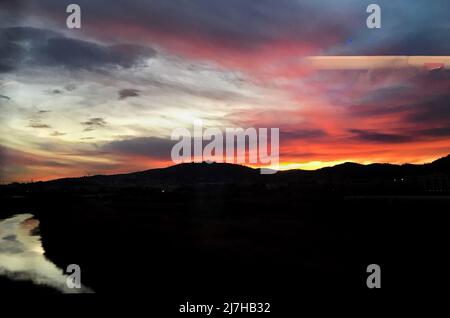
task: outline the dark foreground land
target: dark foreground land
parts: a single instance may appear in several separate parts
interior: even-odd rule
[[[218,294],[223,295],[278,295],[317,290],[352,290],[366,292],[367,265],[376,263],[382,268],[382,288],[391,291],[432,290],[441,284],[441,277],[446,275],[447,269],[444,264],[447,236],[446,214],[450,211],[450,194],[448,190],[448,158],[436,168],[385,166],[365,167],[349,164],[320,172],[288,172],[271,176],[262,176],[250,169],[240,166],[193,164],[130,175],[62,180],[48,183],[25,185],[13,185],[1,188],[2,206],[0,218],[20,213],[33,213],[39,220],[46,256],[61,268],[73,263],[81,265],[83,283],[99,293],[110,294],[144,293],[164,295]],[[11,283],[2,278],[0,283],[12,290],[34,290],[26,284]]]

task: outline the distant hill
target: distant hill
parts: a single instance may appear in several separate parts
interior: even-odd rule
[[[448,181],[450,174],[450,154],[431,163],[419,165],[409,164],[398,165],[390,164],[376,164],[364,165],[350,162],[330,167],[322,168],[314,171],[296,170],[280,171],[272,175],[262,175],[259,170],[240,165],[224,163],[185,163],[165,168],[155,169],[132,173],[112,175],[102,175],[74,178],[67,178],[21,185],[16,184],[2,187],[20,187],[25,186],[49,190],[56,189],[89,189],[94,190],[102,188],[148,187],[172,188],[187,185],[237,184],[241,185],[258,183],[271,184],[332,184],[336,185],[369,184],[375,185],[407,182],[424,184],[444,178],[444,183]]]
[[[259,170],[250,168],[245,166],[225,163],[185,163],[172,166],[165,168],[154,169],[132,173],[112,175],[101,175],[76,178],[66,178],[43,182],[44,184],[61,185],[73,185],[77,184],[94,185],[147,185],[168,184],[205,183],[216,183],[231,182],[256,176],[259,174]]]
[[[426,165],[429,168],[436,172],[444,172],[449,173],[450,171],[450,155],[447,155],[447,156],[436,160],[430,164]]]

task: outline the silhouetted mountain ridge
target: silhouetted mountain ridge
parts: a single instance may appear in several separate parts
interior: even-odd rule
[[[52,188],[115,187],[175,187],[183,185],[234,184],[272,183],[279,184],[302,183],[329,183],[333,184],[363,182],[367,184],[381,182],[405,182],[405,180],[415,180],[415,182],[425,182],[431,178],[448,178],[450,174],[450,154],[433,162],[419,165],[411,164],[398,165],[383,163],[378,163],[366,165],[348,162],[331,167],[327,167],[312,171],[304,170],[294,170],[280,171],[272,175],[266,175],[260,174],[260,169],[251,168],[246,166],[226,163],[185,163],[163,168],[123,174],[87,176],[88,177],[58,179],[45,182],[32,183],[35,187]]]

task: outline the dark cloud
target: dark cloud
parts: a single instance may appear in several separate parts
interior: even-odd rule
[[[365,27],[367,1],[349,1],[319,0],[313,1],[275,0],[173,0],[169,1],[127,0],[108,1],[104,0],[77,0],[83,11],[83,27],[90,36],[109,41],[133,41],[139,44],[151,38],[181,39],[185,41],[201,41],[208,43],[208,47],[231,47],[238,50],[258,50],[261,46],[275,42],[304,45],[314,47],[316,54],[373,55],[450,55],[450,35],[448,21],[448,15],[450,4],[449,0],[417,1],[413,3],[408,0],[377,0],[382,9],[382,29],[374,31]],[[47,58],[49,63],[56,63],[71,67],[89,67],[107,64],[127,66],[134,63],[133,55],[136,51],[123,55],[120,48],[100,46],[93,43],[87,44],[68,39],[54,40],[35,32],[35,36],[44,37],[48,43],[42,47],[42,58]],[[38,19],[56,19],[58,24],[64,26],[65,7],[74,1],[66,0],[57,1],[49,0],[41,0],[34,2],[29,2],[28,9],[22,11]],[[5,58],[15,52],[24,53],[23,48],[15,43],[1,41],[3,49],[9,54],[0,54]],[[7,63],[0,59],[0,72],[9,70],[15,64]],[[15,8],[20,1],[2,1],[2,8],[15,7],[10,3],[16,3]],[[68,54],[61,58],[60,51],[68,52],[74,49],[74,55]]]
[[[384,100],[386,101],[375,104],[364,105],[364,104],[353,105],[349,107],[350,113],[354,116],[362,117],[379,116],[402,113],[411,109],[411,104],[407,104],[403,103],[399,105],[395,105],[395,101]]]
[[[118,92],[119,94],[119,99],[124,99],[130,97],[135,97],[139,96],[140,90],[136,89],[123,89]]]
[[[144,57],[154,56],[155,52],[149,49],[148,50],[132,45],[108,46],[103,46],[89,42],[65,38],[53,38],[47,41],[47,45],[37,49],[36,56],[38,61],[45,65],[56,66],[65,66],[71,68],[79,68],[92,69],[98,67],[112,65],[116,65],[127,68],[131,67]]]
[[[188,40],[192,39],[206,41],[215,45],[231,47],[242,50],[256,50],[263,44],[274,41],[288,41],[301,42],[308,41],[324,44],[329,44],[336,34],[344,36],[354,25],[348,26],[346,17],[345,10],[330,12],[316,7],[314,3],[288,0],[226,0],[198,0],[188,1],[182,0],[160,1],[132,0],[117,0],[113,2],[104,0],[93,1],[85,0],[77,1],[85,15],[83,28],[95,30],[100,26],[118,25],[127,26],[132,24],[144,39],[146,30],[167,37],[176,37]],[[60,12],[63,7],[71,2],[66,0],[56,2],[49,0],[44,0],[34,9],[46,16],[53,17]],[[101,36],[110,40],[128,36],[126,28],[122,28],[115,32],[102,32]],[[138,32],[131,36],[139,36]]]
[[[411,136],[398,134],[382,133],[371,130],[352,129],[348,131],[353,134],[353,138],[362,141],[378,143],[403,143],[408,142],[414,140]]]
[[[436,21],[429,21],[429,25],[426,25],[422,28],[414,30],[401,38],[394,37],[395,41],[393,41],[384,47],[380,47],[374,52],[369,52],[366,54],[379,55],[450,55],[450,30],[448,26],[444,27],[433,27],[436,23]],[[449,1],[446,5],[447,9],[441,8],[450,12]]]
[[[0,95],[0,99],[3,99],[10,100],[10,97],[4,95]]]
[[[172,140],[167,138],[153,137],[137,137],[135,138],[131,138],[109,142],[101,147],[101,151],[126,156],[138,156],[164,160],[170,160],[171,152],[175,144],[179,142],[178,140]],[[212,141],[205,138],[201,140],[202,146],[202,150]],[[222,130],[222,134],[224,138],[222,145],[225,155],[226,143],[226,133]],[[193,151],[195,141],[193,137],[191,140],[191,150]],[[248,138],[246,138],[246,150],[251,150],[248,142]],[[270,144],[270,137],[269,142]]]
[[[201,40],[217,46],[226,46],[241,50],[256,50],[262,45],[275,41],[314,44],[320,48],[318,53],[370,55],[391,54],[420,55],[433,54],[450,55],[450,33],[448,29],[448,15],[450,4],[448,0],[419,1],[401,0],[377,0],[382,9],[382,28],[376,31],[366,28],[365,23],[367,17],[366,6],[372,2],[359,0],[347,1],[326,0],[306,1],[282,0],[173,0],[169,1],[127,0],[108,1],[104,0],[77,0],[85,15],[83,27],[94,32],[101,28],[101,37],[111,40],[131,35],[136,40],[146,39],[147,34],[181,38],[187,40]],[[42,0],[34,4],[33,13],[56,19],[62,24],[64,16],[61,12],[72,1],[68,0],[55,1],[51,0]],[[132,34],[124,28],[112,28],[109,33],[105,29],[109,26],[132,26],[139,31]]]
[[[72,69],[93,69],[111,66],[117,66],[128,68],[138,64],[144,58],[153,57],[156,53],[153,49],[136,45],[126,44],[114,45],[108,46],[82,40],[67,38],[57,33],[48,30],[26,27],[0,28],[0,71],[6,72],[21,66],[60,66]]]
[[[441,123],[445,125],[450,122],[450,94],[441,95],[441,94],[428,99],[424,101],[418,102],[412,105],[414,112],[407,116],[406,119],[411,122],[419,124],[430,123],[437,124]]]
[[[30,119],[28,127],[40,129],[44,129],[51,128],[51,126],[43,122],[44,118],[45,120],[45,115],[51,111],[48,110],[40,110],[38,111],[32,115],[32,118]]]
[[[413,85],[410,85],[406,82],[403,84],[371,90],[363,95],[362,97],[355,101],[349,106],[349,110],[352,116],[364,117],[375,116],[380,116],[400,113],[411,110],[412,105],[409,101],[416,101],[420,96],[420,89]]]
[[[0,5],[0,27],[5,26],[9,26],[16,25],[20,24],[21,20],[26,17],[29,12],[27,8],[31,1],[25,0],[1,0]],[[1,66],[0,69],[1,72]]]
[[[373,118],[382,117],[397,122],[398,126],[410,127],[401,131],[402,135],[418,138],[442,137],[447,135],[450,121],[450,81],[448,77],[450,72],[443,72],[439,74],[420,73],[411,77],[409,76],[403,80],[402,84],[370,91],[348,108],[349,115],[357,120],[361,118]],[[373,139],[383,139],[383,136],[373,136],[369,135],[359,136],[368,140]],[[401,136],[393,136],[393,140],[404,140],[405,138]],[[388,142],[391,136],[384,136]]]
[[[293,131],[280,131],[280,140],[283,141],[291,140],[304,139],[313,139],[327,136],[326,132],[320,129],[301,129],[303,130]]]
[[[24,48],[18,44],[11,42],[6,37],[2,36],[2,32],[0,30],[0,72],[8,72],[13,70],[18,62],[24,58]]]
[[[24,42],[36,45],[36,44],[45,42],[52,38],[60,37],[59,33],[50,30],[30,27],[12,27],[8,28],[0,28],[0,38],[4,41],[1,41],[10,45],[22,43]]]
[[[13,9],[17,9],[22,8],[24,4],[24,0],[2,0],[2,9],[7,10]]]
[[[430,137],[449,137],[450,135],[450,126],[446,126],[448,127],[431,128],[431,129],[420,130],[418,133],[420,135]]]
[[[30,122],[29,127],[33,128],[42,129],[51,128],[51,126],[50,125],[38,122]]]
[[[29,59],[34,59],[34,53],[37,47],[38,47],[47,41],[52,37],[57,36],[57,33],[47,30],[25,27],[14,27],[10,28],[0,28],[0,71],[4,72],[11,71]]]
[[[409,129],[399,130],[401,132],[394,134],[381,133],[371,130],[360,130],[354,129],[350,131],[355,139],[363,141],[381,143],[404,143],[412,141],[428,140],[433,139],[446,138],[450,136],[450,126],[442,126],[442,127],[423,129],[419,129],[413,130]]]
[[[8,235],[2,238],[5,240],[10,241],[15,241],[17,238],[17,236],[15,235]]]
[[[4,73],[13,71],[14,70],[14,66],[13,68],[12,64],[4,64],[4,63],[0,61],[0,73]]]
[[[113,141],[103,146],[102,150],[116,154],[134,156],[141,156],[162,159],[166,159],[170,158],[171,149],[177,142],[169,139],[154,137],[141,137],[135,138]]]
[[[450,9],[450,4],[449,0],[417,1],[399,0],[395,1],[387,0],[378,0],[374,3],[380,5],[382,12],[382,28],[375,31],[364,26],[367,15],[364,8],[372,2],[355,0],[346,2],[349,7],[359,7],[360,13],[352,16],[351,20],[358,20],[359,25],[352,29],[348,39],[352,40],[350,44],[345,40],[328,49],[326,53],[342,55],[450,55],[450,36],[448,20]],[[334,1],[320,1],[316,2],[330,2],[329,10],[339,5]],[[341,6],[343,10],[345,5]]]
[[[361,99],[361,103],[370,105],[374,104],[378,104],[381,102],[385,102],[386,100],[402,98],[410,96],[416,92],[411,86],[404,84],[397,85],[388,87],[384,87],[371,91],[367,94]]]
[[[39,166],[60,167],[67,166],[65,163],[59,162],[42,157],[31,154],[24,151],[18,150],[4,146],[0,145],[0,166],[5,169],[10,166],[27,166],[31,165],[35,166]]]
[[[92,131],[98,128],[102,128],[106,126],[107,124],[107,122],[102,118],[97,117],[95,118],[90,118],[88,121],[80,123],[87,128],[84,129],[84,131]]]
[[[2,182],[6,181],[11,182],[14,180],[9,178],[11,173],[22,173],[28,169],[32,170],[51,169],[63,176],[65,174],[61,172],[75,167],[78,169],[84,169],[85,173],[82,174],[94,174],[90,172],[100,173],[104,171],[110,171],[115,169],[122,168],[121,164],[102,162],[89,162],[91,163],[75,161],[80,156],[102,156],[104,154],[97,151],[93,152],[85,151],[77,152],[72,154],[61,152],[60,153],[66,157],[62,160],[55,160],[51,158],[38,155],[0,145],[0,178]],[[56,143],[52,142],[52,143],[47,144],[49,149],[55,147]],[[77,158],[69,158],[74,155]],[[46,147],[42,147],[44,150]]]

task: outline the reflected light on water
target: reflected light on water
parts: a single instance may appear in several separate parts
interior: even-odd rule
[[[64,293],[80,293],[91,292],[88,288],[84,287],[77,289],[68,288],[66,282],[68,276],[64,274],[63,270],[59,268],[44,255],[45,251],[42,245],[41,237],[38,233],[39,225],[39,221],[31,214],[19,214],[4,220],[0,220],[0,275],[15,280],[31,281],[37,285],[43,285],[52,287]]]

